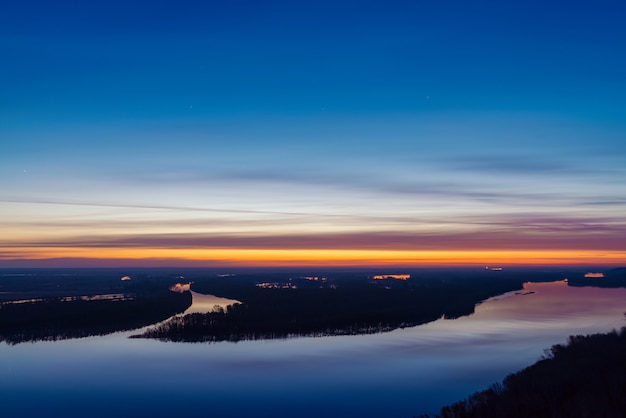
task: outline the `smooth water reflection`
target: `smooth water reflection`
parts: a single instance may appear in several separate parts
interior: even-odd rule
[[[192,297],[192,305],[188,309],[183,312],[183,315],[195,313],[206,313],[214,311],[216,307],[226,309],[227,307],[241,302],[236,300],[219,297],[212,295],[201,294],[190,290]]]
[[[112,416],[320,417],[325,416],[360,417],[408,417],[438,410],[442,405],[456,401],[503,378],[507,374],[531,364],[552,344],[565,342],[568,335],[608,331],[625,325],[626,289],[576,288],[560,283],[527,283],[523,292],[494,298],[478,306],[474,315],[456,320],[439,320],[424,326],[371,335],[205,344],[171,343],[125,338],[131,333],[56,342],[44,342],[14,346],[0,345],[0,390],[4,416],[30,416],[61,413],[66,416]]]

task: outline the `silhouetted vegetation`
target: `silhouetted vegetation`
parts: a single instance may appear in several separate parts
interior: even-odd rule
[[[589,278],[576,276],[568,278],[568,285],[573,286],[582,287],[586,286],[606,288],[611,288],[626,287],[626,268],[622,267],[608,270],[609,271],[604,272],[604,277],[598,278]]]
[[[114,332],[135,329],[165,320],[174,315],[182,312],[191,305],[191,295],[169,292],[168,285],[173,279],[168,277],[156,279],[150,277],[137,275],[134,280],[120,281],[123,274],[97,271],[79,271],[73,270],[68,273],[45,270],[26,276],[19,273],[11,274],[4,273],[1,281],[3,293],[0,303],[0,340],[10,344],[47,340],[56,340],[108,334]]]
[[[508,279],[494,275],[474,277],[470,280],[461,275],[457,276],[418,278],[406,281],[382,280],[373,281],[363,274],[335,275],[324,284],[274,274],[273,279],[278,283],[288,283],[296,288],[266,289],[255,286],[261,277],[217,278],[194,284],[194,290],[240,300],[243,304],[231,306],[227,309],[205,314],[194,314],[174,318],[149,330],[138,336],[173,341],[233,341],[301,336],[346,335],[382,332],[426,323],[442,317],[453,318],[473,313],[475,305],[486,298],[522,288],[522,280]]]
[[[162,321],[185,310],[192,303],[190,294],[179,294],[167,291],[159,294],[141,295],[129,294],[120,299],[108,300],[90,300],[58,298],[51,298],[35,302],[15,304],[5,304],[0,307],[0,340],[10,344],[36,341],[65,339],[107,334],[119,331],[135,329]]]
[[[484,391],[474,394],[467,399],[442,409],[438,418],[572,418],[603,418],[626,417],[626,327],[619,332],[570,337],[567,345],[556,345],[546,352],[545,358],[533,365],[517,373],[510,375],[500,384],[496,384]]]
[[[287,337],[292,336],[357,334],[380,332],[422,324],[443,317],[454,318],[472,313],[476,304],[485,299],[508,291],[521,289],[524,281],[548,281],[559,280],[572,275],[558,270],[527,270],[487,271],[483,269],[422,269],[396,272],[390,271],[358,271],[347,269],[330,272],[270,270],[236,270],[227,274],[211,269],[160,269],[7,269],[0,271],[0,341],[11,343],[81,337],[137,328],[159,322],[185,310],[189,305],[191,296],[171,293],[166,290],[176,282],[193,282],[193,289],[198,292],[243,301],[242,305],[231,306],[228,310],[178,317],[149,331],[141,336],[176,341],[213,341]],[[411,274],[410,280],[371,280],[375,274]],[[115,300],[99,300],[92,296],[117,295]],[[260,282],[287,288],[259,288]],[[7,303],[30,299],[35,301],[27,303]],[[128,275],[131,280],[120,280]]]

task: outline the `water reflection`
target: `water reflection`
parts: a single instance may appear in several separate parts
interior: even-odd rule
[[[224,309],[232,305],[242,303],[236,300],[218,297],[213,295],[208,295],[202,294],[189,290],[192,296],[192,303],[190,307],[182,313],[185,315],[195,313],[206,313],[214,311],[216,307]]]
[[[0,343],[14,344],[37,341],[50,341],[108,334],[119,331],[135,329],[159,322],[185,310],[191,305],[191,295],[173,293],[166,290],[162,291],[157,290],[146,292],[125,294],[121,293],[21,299],[0,302]]]
[[[182,313],[185,315],[195,313],[200,313],[202,314],[212,312],[221,309],[225,310],[228,307],[233,305],[243,303],[237,300],[224,298],[208,294],[203,294],[195,292],[191,289],[193,282],[189,282],[187,283],[177,283],[169,288],[170,292],[181,293],[189,292],[192,298],[191,305]]]
[[[472,322],[473,325],[478,321],[483,325],[487,323],[505,324],[509,329],[518,331],[529,330],[534,332],[540,329],[560,328],[564,326],[582,330],[586,328],[609,326],[622,319],[626,304],[623,299],[613,296],[619,294],[623,294],[624,289],[605,289],[593,287],[574,288],[568,286],[567,281],[548,283],[526,283],[523,291],[505,300],[497,298],[478,307]]]
[[[304,417],[336,416],[349,417],[408,417],[435,411],[442,405],[456,401],[537,360],[545,348],[565,341],[568,335],[602,332],[625,325],[626,289],[576,288],[559,283],[527,283],[522,291],[491,299],[479,305],[473,315],[455,320],[440,320],[418,327],[396,330],[386,334],[205,344],[177,344],[148,340],[127,339],[128,333],[52,343],[46,342],[16,346],[0,345],[0,391],[3,395],[3,410],[10,416],[31,416],[62,413],[66,416],[83,416],[88,409],[90,416],[137,416]]]

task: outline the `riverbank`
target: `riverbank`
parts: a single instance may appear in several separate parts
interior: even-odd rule
[[[525,418],[529,417],[542,418],[578,418],[621,417],[626,416],[626,352],[626,327],[619,330],[604,334],[598,334],[583,336],[571,336],[566,345],[555,345],[546,351],[544,358],[526,369],[510,375],[500,384],[495,384],[488,389],[474,394],[464,400],[443,408],[435,418],[487,418],[494,417]]]

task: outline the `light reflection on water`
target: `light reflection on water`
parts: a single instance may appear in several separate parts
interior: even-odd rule
[[[214,311],[216,307],[221,307],[219,308],[225,309],[229,306],[240,303],[242,302],[236,300],[218,297],[217,296],[201,294],[190,290],[192,297],[192,305],[182,314],[201,313],[205,313]]]
[[[328,416],[357,417],[409,417],[427,412],[436,412],[440,406],[460,399],[501,379],[506,375],[536,361],[548,346],[564,342],[569,335],[608,331],[625,325],[626,289],[577,288],[558,283],[527,283],[524,291],[491,299],[477,306],[475,315],[454,320],[439,320],[423,326],[398,330],[383,334],[281,340],[183,344],[125,338],[131,333],[56,342],[44,342],[12,346],[0,345],[0,393],[3,399],[3,416],[30,416],[61,413],[65,416],[125,416],[313,417]]]

